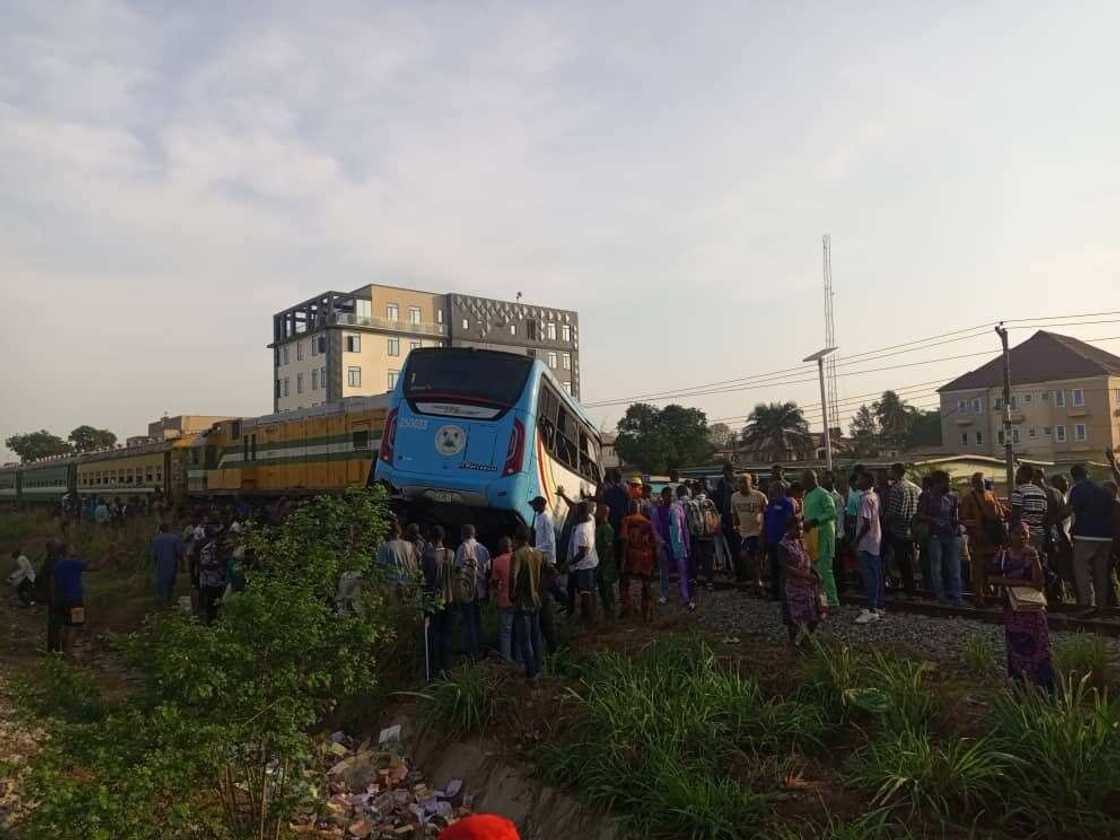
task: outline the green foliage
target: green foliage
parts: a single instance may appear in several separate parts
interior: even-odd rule
[[[39,431],[13,435],[5,439],[5,446],[19,457],[22,463],[26,463],[47,457],[70,453],[70,446],[61,438],[45,430]]]
[[[854,415],[850,425],[850,434],[853,440],[853,455],[857,457],[867,457],[877,455],[879,447],[879,436],[878,421],[868,405],[862,404]]]
[[[549,778],[559,784],[578,784],[578,793],[590,803],[624,812],[633,830],[675,837],[737,838],[756,835],[759,820],[769,811],[769,792],[755,790],[751,783],[777,767],[771,756],[818,744],[826,726],[817,708],[805,704],[765,698],[756,682],[733,670],[720,667],[710,647],[697,637],[661,639],[636,657],[607,652],[589,658],[579,687],[570,694],[579,714],[571,729],[542,747],[541,759]]]
[[[635,465],[648,472],[665,473],[675,468],[704,463],[710,458],[712,452],[706,415],[698,409],[671,404],[661,409],[645,403],[636,403],[631,405],[617,427],[616,450],[624,462]]]
[[[41,803],[29,819],[32,836],[70,837],[273,836],[309,794],[305,778],[313,751],[308,731],[346,699],[371,691],[377,686],[379,657],[393,638],[377,588],[368,587],[366,608],[350,615],[337,616],[332,601],[338,577],[349,570],[374,578],[373,556],[387,521],[385,492],[375,489],[316,499],[276,528],[250,532],[246,590],[224,600],[218,621],[208,627],[174,611],[156,614],[123,647],[142,680],[141,688],[126,702],[89,723],[58,722],[56,735],[31,774],[32,789]]]
[[[849,822],[830,813],[822,824],[809,823],[798,826],[781,825],[775,826],[772,836],[777,840],[908,840],[915,836],[908,828],[892,820],[892,808],[877,808]]]
[[[110,448],[116,444],[117,436],[112,432],[106,429],[98,429],[89,425],[81,425],[70,432],[68,440],[74,451],[81,453]]]
[[[468,662],[455,669],[445,678],[434,681],[420,696],[425,702],[422,712],[422,719],[427,724],[436,726],[448,734],[470,736],[484,733],[496,717],[501,685],[505,682],[505,675],[500,671],[484,663],[474,663]]]
[[[962,658],[967,670],[978,676],[991,677],[998,667],[998,655],[995,646],[983,635],[977,634],[968,637],[965,641],[962,652]]]
[[[1106,814],[1116,815],[1116,792],[1120,790],[1120,702],[1089,687],[1087,676],[1079,682],[1066,679],[1055,697],[1034,689],[1007,691],[996,698],[991,711],[991,727],[997,747],[1019,759],[1004,795],[1009,812],[1023,816],[1035,826],[1100,827],[1107,822]]]
[[[983,811],[989,801],[1002,797],[1009,771],[1016,763],[1015,757],[997,750],[986,740],[951,739],[941,743],[925,732],[904,729],[873,741],[854,755],[850,762],[849,780],[854,786],[874,792],[872,806],[909,805],[911,813],[924,812],[945,821],[955,814]]]
[[[104,716],[105,708],[97,686],[87,674],[75,667],[71,667],[61,656],[53,655],[44,660],[38,679],[34,681],[24,678],[17,681],[15,687],[20,705],[37,715],[77,723],[87,723],[97,721]]]
[[[1089,685],[1102,689],[1108,685],[1111,679],[1113,668],[1112,652],[1109,644],[1105,638],[1097,634],[1080,633],[1069,636],[1064,636],[1055,641],[1053,648],[1053,659],[1055,668],[1060,675],[1076,683],[1087,676]]]
[[[781,403],[757,404],[750,414],[742,432],[742,442],[756,453],[758,457],[775,461],[805,458],[811,454],[815,447],[802,409],[794,402],[787,401]]]

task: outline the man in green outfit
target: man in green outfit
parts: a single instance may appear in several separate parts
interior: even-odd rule
[[[838,607],[839,603],[833,569],[833,563],[836,547],[836,525],[837,511],[835,501],[831,493],[818,484],[816,473],[811,470],[805,470],[802,475],[802,485],[805,491],[803,502],[803,512],[806,540],[810,547],[810,555],[819,574],[822,588],[828,599],[829,607]],[[816,551],[812,551],[815,540]]]

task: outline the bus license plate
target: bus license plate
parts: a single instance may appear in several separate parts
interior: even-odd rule
[[[457,503],[461,501],[461,497],[459,493],[452,491],[430,490],[427,493],[428,497],[434,501],[445,503]]]

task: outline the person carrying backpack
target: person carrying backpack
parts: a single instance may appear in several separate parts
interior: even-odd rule
[[[456,552],[452,576],[453,613],[465,629],[467,655],[473,659],[478,659],[481,633],[481,604],[488,592],[487,582],[491,563],[490,555],[486,547],[477,541],[475,527],[469,524],[463,526],[461,533],[462,541]]]
[[[713,563],[715,552],[715,542],[721,528],[721,517],[715,503],[701,490],[686,503],[686,513],[693,542],[699,575],[708,590],[714,589],[713,574]]]

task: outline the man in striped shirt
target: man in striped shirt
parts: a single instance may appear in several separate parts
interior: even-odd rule
[[[1035,471],[1033,467],[1024,464],[1019,467],[1016,476],[1016,486],[1010,495],[1011,525],[1023,521],[1030,527],[1030,544],[1042,555],[1044,545],[1045,525],[1048,501],[1045,491],[1038,484],[1034,483]]]

